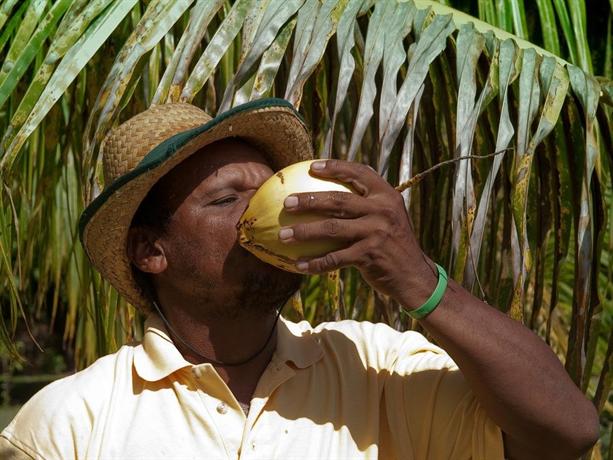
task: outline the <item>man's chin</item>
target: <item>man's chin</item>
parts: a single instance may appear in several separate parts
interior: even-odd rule
[[[224,279],[233,285],[234,297],[238,302],[237,308],[234,314],[252,314],[259,315],[271,312],[282,306],[300,287],[302,275],[289,272],[280,269],[259,259],[254,255],[237,244],[228,255],[224,269]]]
[[[241,289],[240,297],[244,305],[251,310],[268,311],[281,307],[300,287],[303,275],[289,272],[262,261],[251,255],[254,260],[248,264],[254,268],[245,272],[245,282]]]

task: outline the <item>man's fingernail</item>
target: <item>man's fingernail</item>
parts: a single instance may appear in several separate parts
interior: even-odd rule
[[[296,265],[297,270],[302,271],[306,271],[308,268],[308,263],[306,262],[297,262]]]
[[[321,170],[325,168],[326,164],[326,162],[324,161],[317,161],[311,164],[311,168],[314,170]]]
[[[289,228],[281,228],[279,232],[279,238],[282,239],[289,239],[289,238],[293,237],[294,233],[293,229]]]
[[[297,206],[299,201],[297,196],[288,196],[284,201],[284,207],[287,208],[292,208]]]

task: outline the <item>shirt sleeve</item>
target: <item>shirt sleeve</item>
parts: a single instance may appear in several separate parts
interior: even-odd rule
[[[442,350],[433,346],[430,351],[425,350],[398,359],[385,382],[383,395],[389,432],[399,458],[413,458],[417,460],[461,459],[486,460],[504,459],[503,440],[501,430],[488,416],[478,402],[457,366]]]
[[[87,431],[91,429],[91,425],[86,406],[70,383],[73,379],[70,377],[53,382],[35,394],[29,401],[24,404],[10,424],[0,433],[0,459],[31,459],[58,459],[85,458],[83,447]]]
[[[13,443],[3,434],[0,437],[0,458],[4,460],[30,460],[35,459],[34,453],[30,454],[26,451],[27,447],[23,446],[23,448],[19,447],[18,445]]]

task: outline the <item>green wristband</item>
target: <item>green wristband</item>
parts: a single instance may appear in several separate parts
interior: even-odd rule
[[[423,305],[416,309],[408,311],[408,310],[403,309],[401,310],[416,320],[422,319],[431,313],[440,303],[443,297],[447,287],[448,276],[443,267],[435,263],[438,271],[438,282],[434,291],[430,297]]]

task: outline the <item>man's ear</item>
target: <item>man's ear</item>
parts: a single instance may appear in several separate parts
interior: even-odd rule
[[[167,266],[167,262],[164,250],[157,235],[150,229],[143,227],[134,227],[129,229],[127,251],[130,261],[140,270],[145,273],[158,274],[166,270]]]

